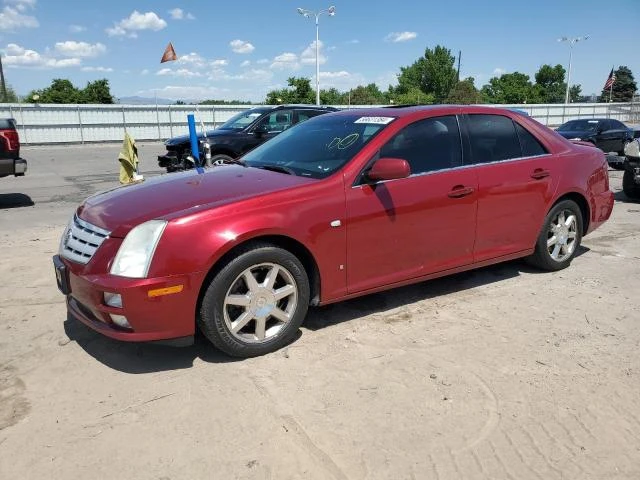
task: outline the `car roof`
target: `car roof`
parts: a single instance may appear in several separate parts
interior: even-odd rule
[[[453,115],[462,113],[489,114],[511,116],[518,113],[506,108],[488,106],[472,105],[446,105],[441,104],[437,105],[397,105],[381,107],[361,108],[343,110],[333,115],[353,115],[353,114],[366,116],[397,117],[397,118],[410,117],[421,112],[430,112],[441,115]]]

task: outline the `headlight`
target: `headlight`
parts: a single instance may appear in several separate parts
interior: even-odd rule
[[[168,222],[161,220],[152,220],[137,226],[129,232],[120,247],[110,270],[110,274],[132,278],[146,278],[157,245]]]

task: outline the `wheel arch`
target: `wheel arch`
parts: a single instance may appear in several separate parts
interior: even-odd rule
[[[320,272],[316,259],[308,248],[303,244],[297,240],[284,235],[268,234],[246,239],[231,248],[222,255],[210,268],[201,285],[198,297],[197,310],[199,310],[201,305],[202,299],[209,284],[218,272],[233,258],[253,245],[265,244],[266,243],[287,250],[298,258],[304,267],[309,280],[310,292],[310,305],[317,305],[320,300],[320,289],[321,285]]]
[[[588,230],[590,222],[591,212],[588,201],[581,193],[575,192],[566,193],[555,200],[548,210],[549,211],[554,208],[557,204],[565,200],[571,200],[575,202],[579,207],[581,211],[582,217],[582,225],[583,223],[582,232],[582,236],[584,236]]]

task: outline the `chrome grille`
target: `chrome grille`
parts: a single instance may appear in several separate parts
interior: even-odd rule
[[[75,215],[64,233],[61,241],[60,254],[64,257],[72,261],[83,264],[87,264],[104,240],[109,236],[109,232],[80,219]]]

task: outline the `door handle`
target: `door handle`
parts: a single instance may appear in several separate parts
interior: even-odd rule
[[[537,169],[531,174],[531,178],[536,179],[542,179],[547,177],[550,176],[550,172],[547,170],[541,169]]]
[[[451,198],[459,198],[472,194],[475,190],[474,188],[470,187],[464,187],[463,185],[459,185],[455,187],[447,194]]]

